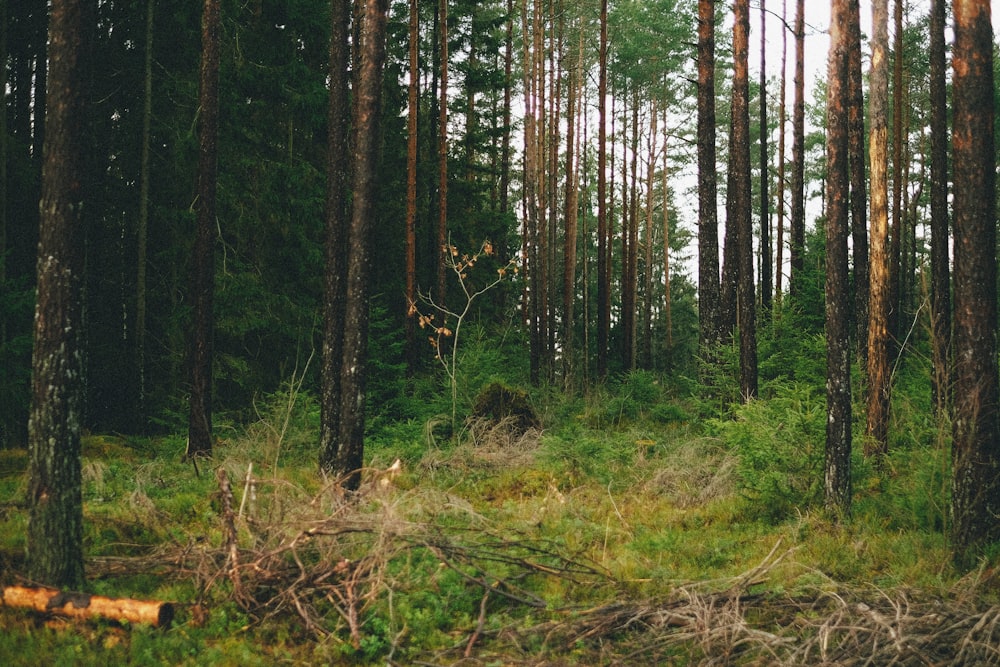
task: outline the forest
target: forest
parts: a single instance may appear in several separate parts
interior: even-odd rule
[[[799,0],[251,0],[245,1],[0,0],[0,618],[3,664],[923,664],[1000,664],[1000,359],[997,348],[996,44],[990,0],[831,0],[828,7]],[[22,586],[53,594],[34,613],[18,608]],[[131,601],[98,619],[102,599]],[[160,615],[130,619],[131,602]]]

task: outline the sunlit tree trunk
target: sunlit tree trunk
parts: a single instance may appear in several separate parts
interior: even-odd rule
[[[825,502],[827,509],[840,516],[849,514],[851,505],[851,401],[848,290],[848,253],[847,249],[850,190],[848,156],[850,123],[845,105],[848,94],[849,33],[850,13],[849,0],[833,0],[831,7],[831,40],[829,58],[827,112],[827,199],[825,300],[827,355],[827,410],[825,488]]]
[[[187,457],[206,456],[212,454],[212,376],[213,354],[214,248],[216,219],[217,162],[218,156],[219,78],[220,0],[205,0],[203,6],[202,29],[202,53],[198,118],[199,154],[196,211],[196,234],[192,252],[191,293],[193,320],[191,328],[189,348],[190,382],[190,404]]]
[[[956,0],[953,4],[955,38],[953,52],[953,176],[955,327],[955,400],[953,424],[952,482],[952,544],[956,562],[963,567],[972,567],[981,548],[1000,539],[1000,428],[998,422],[996,202],[993,42],[990,1],[986,0]]]
[[[950,401],[951,306],[949,245],[947,115],[945,37],[945,0],[931,0],[929,57],[930,63],[931,157],[931,191],[930,195],[931,237],[931,312],[933,359],[932,397],[935,410],[939,416],[945,414]]]
[[[94,11],[94,3],[53,0],[50,5],[48,92],[45,105],[47,130],[43,148],[34,340],[28,442],[30,454],[28,491],[27,562],[29,579],[46,585],[79,589],[84,582],[80,436],[84,386],[82,293],[84,272],[84,234],[81,214],[84,202],[84,133],[86,102],[84,62],[87,46],[87,13]]]
[[[888,168],[887,123],[888,89],[888,0],[874,0],[872,5],[873,29],[870,78],[869,125],[869,142],[871,195],[870,206],[870,282],[867,369],[868,386],[865,455],[879,457],[887,451],[891,385],[889,369],[889,334],[888,325],[891,306],[890,296],[888,242]]]

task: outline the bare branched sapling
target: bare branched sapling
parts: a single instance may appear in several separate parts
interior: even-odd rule
[[[408,316],[417,316],[420,328],[431,331],[428,339],[449,380],[451,392],[451,413],[452,432],[456,433],[458,386],[457,379],[458,345],[461,328],[471,310],[473,303],[477,298],[500,284],[508,275],[517,273],[516,259],[511,259],[507,264],[497,269],[495,277],[483,287],[476,289],[471,285],[470,274],[482,256],[492,256],[494,251],[491,241],[486,240],[475,254],[459,254],[458,248],[450,243],[443,248],[445,266],[454,273],[461,291],[461,302],[453,307],[435,300],[434,295],[424,292],[418,294],[419,300],[435,311],[430,314],[421,313],[416,303],[410,303]],[[451,339],[450,349],[444,350],[447,339]]]

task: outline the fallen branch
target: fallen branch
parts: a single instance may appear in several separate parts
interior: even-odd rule
[[[115,620],[149,624],[155,627],[163,627],[169,625],[174,615],[173,604],[166,602],[137,600],[128,598],[109,598],[101,596],[67,592],[42,587],[34,588],[15,586],[3,587],[0,596],[0,605],[15,608],[29,608],[39,612],[49,613],[76,618],[104,617]]]

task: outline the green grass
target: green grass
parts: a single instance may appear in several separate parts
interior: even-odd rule
[[[196,471],[183,461],[180,437],[134,440],[99,435],[84,438],[84,501],[89,587],[96,594],[172,601],[178,616],[171,628],[129,627],[106,621],[61,621],[18,610],[0,609],[0,664],[244,665],[318,662],[364,664],[457,661],[468,651],[486,663],[505,664],[531,654],[567,664],[621,661],[631,640],[645,648],[631,660],[635,664],[703,660],[718,647],[705,636],[642,644],[643,633],[621,629],[562,642],[560,632],[608,605],[703,599],[737,588],[760,603],[742,613],[770,633],[793,630],[830,606],[791,616],[781,610],[827,591],[919,591],[924,595],[994,603],[996,585],[990,560],[971,584],[952,568],[947,541],[947,430],[928,418],[921,402],[901,397],[895,417],[898,437],[884,476],[856,457],[854,515],[841,524],[828,520],[821,507],[822,395],[804,383],[771,383],[768,397],[733,409],[729,418],[700,422],[650,374],[635,374],[584,399],[548,397],[538,405],[546,431],[524,438],[485,431],[458,445],[434,439],[418,419],[384,426],[369,439],[367,458],[374,470],[363,502],[349,506],[325,489],[315,470],[315,403],[303,393],[292,403],[279,396],[267,401],[260,420],[244,428],[229,426],[212,462]],[[213,572],[207,562],[225,552],[216,466],[227,471],[240,512],[239,539],[244,558],[258,557],[300,527],[344,517],[353,530],[304,541],[286,565],[335,568],[340,557],[359,564],[373,554],[384,556],[357,590],[370,591],[354,635],[331,599],[305,600],[323,632],[312,632],[290,605],[265,606],[278,592],[266,586],[255,589],[259,607],[241,600],[219,564]],[[6,584],[15,581],[23,566],[27,456],[23,451],[0,451],[0,559]],[[378,475],[398,457],[404,462],[401,473],[380,483]],[[213,576],[195,575],[196,553]],[[744,657],[750,663],[768,654],[750,651]]]

